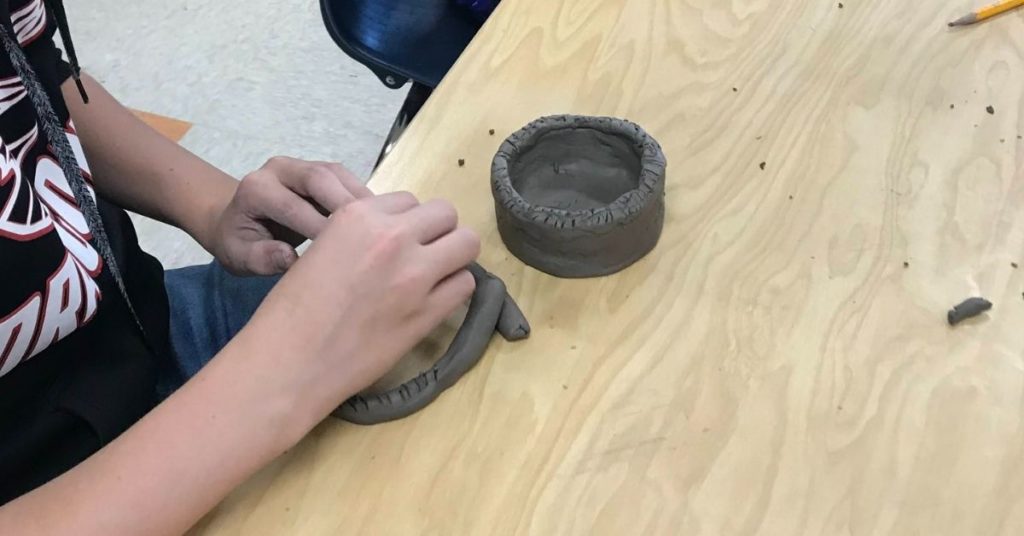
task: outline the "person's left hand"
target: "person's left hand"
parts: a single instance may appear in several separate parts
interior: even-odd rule
[[[372,192],[352,173],[339,164],[305,161],[281,156],[271,158],[260,168],[242,178],[233,197],[214,222],[211,240],[207,247],[227,270],[237,275],[270,275],[284,272],[296,261],[297,255],[294,248],[306,240],[315,238],[326,225],[330,215],[356,199],[373,196]]]

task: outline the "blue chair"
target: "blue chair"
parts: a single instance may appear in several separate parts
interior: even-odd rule
[[[389,88],[397,89],[412,81],[410,89],[377,161],[378,165],[481,26],[482,20],[452,0],[320,0],[321,13],[328,32],[337,45],[347,54],[367,67]]]

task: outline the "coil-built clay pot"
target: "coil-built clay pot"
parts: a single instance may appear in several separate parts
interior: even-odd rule
[[[508,249],[525,263],[555,276],[576,278],[606,275],[622,270],[642,257],[656,245],[663,227],[666,160],[659,144],[635,123],[616,118],[561,115],[540,118],[511,135],[501,146],[493,160],[491,180],[499,232]]]
[[[466,317],[445,354],[429,369],[399,386],[382,393],[373,395],[357,395],[347,400],[332,413],[335,417],[358,424],[370,425],[403,418],[421,409],[437,398],[442,392],[453,385],[481,359],[495,331],[509,341],[517,341],[529,336],[530,326],[520,309],[508,293],[502,280],[475,263],[468,267],[476,282],[476,288],[470,302]]]

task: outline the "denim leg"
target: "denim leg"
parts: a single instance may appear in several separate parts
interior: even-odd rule
[[[242,329],[280,276],[252,277],[231,276],[218,262],[165,271],[165,281],[170,309],[170,335],[174,363],[166,363],[160,372],[157,389],[161,398],[166,397],[194,375]]]

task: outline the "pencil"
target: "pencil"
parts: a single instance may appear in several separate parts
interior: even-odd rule
[[[1024,5],[1024,0],[1002,0],[951,22],[947,24],[951,27],[969,25],[987,19],[1015,8]]]

